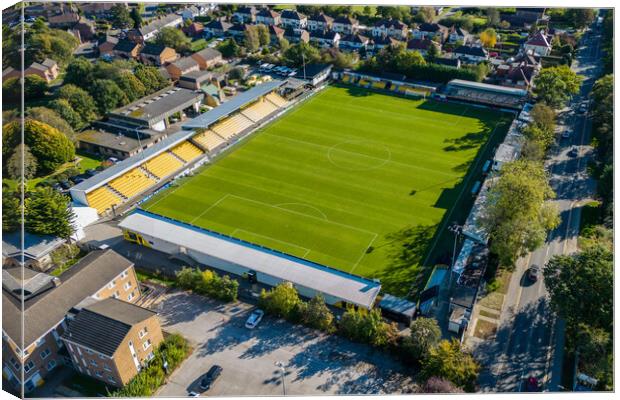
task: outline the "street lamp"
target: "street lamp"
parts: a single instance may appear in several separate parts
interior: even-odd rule
[[[462,233],[462,231],[463,227],[454,222],[453,225],[449,226],[448,229],[450,232],[454,233],[454,242],[453,249],[452,260],[449,277],[449,284],[448,288],[450,289],[451,285],[452,277],[456,260],[456,252],[457,244],[459,237]]]
[[[280,369],[281,375],[281,379],[283,391],[283,395],[286,396],[285,377],[285,367],[283,362],[279,361],[278,361],[274,364]]]

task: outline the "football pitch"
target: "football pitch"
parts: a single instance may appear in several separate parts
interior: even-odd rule
[[[465,105],[408,99],[353,87],[330,86],[224,153],[194,176],[182,179],[170,189],[160,192],[143,205],[144,209],[361,276],[380,279],[385,289],[395,294],[403,294],[417,277],[431,249],[446,245],[434,234],[447,219],[454,220],[467,214],[472,197],[469,192],[478,175],[490,149],[503,138],[511,120],[509,115]]]

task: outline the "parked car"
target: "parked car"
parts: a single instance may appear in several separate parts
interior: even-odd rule
[[[115,164],[119,162],[119,160],[117,158],[113,157],[109,157],[107,160],[107,161],[112,163]]]
[[[536,265],[532,265],[527,271],[527,276],[530,281],[534,282],[538,281],[539,277],[540,277],[541,271],[540,267]]]
[[[586,101],[579,106],[579,112],[583,114],[587,113],[588,109],[588,104]]]
[[[85,171],[86,172],[84,173],[90,177],[95,176],[98,172],[97,170],[93,169],[89,169]]]
[[[194,391],[190,391],[188,394],[188,397],[199,397],[200,395],[200,394]]]
[[[576,157],[578,154],[578,148],[575,146],[574,146],[569,150],[568,155],[571,157]]]
[[[564,130],[562,133],[561,137],[564,138],[570,138],[570,134],[571,135],[569,130]]]
[[[262,319],[264,315],[264,311],[260,310],[261,309],[257,309],[253,311],[249,317],[246,322],[245,327],[249,329],[253,329],[259,324]]]
[[[68,181],[65,181],[67,180],[59,182],[59,183],[62,189],[67,190],[71,188],[72,184]]]
[[[200,389],[204,391],[208,390],[210,388],[220,375],[222,371],[222,367],[218,365],[213,365],[200,381]]]

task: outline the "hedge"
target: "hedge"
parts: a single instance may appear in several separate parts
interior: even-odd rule
[[[154,353],[154,358],[126,385],[110,394],[111,397],[150,397],[161,386],[165,383],[165,378],[173,372],[191,352],[191,348],[185,339],[181,336],[177,334],[171,334],[165,338]],[[163,363],[164,357],[167,363],[167,371],[163,367]]]
[[[202,271],[197,268],[189,268],[185,267],[176,274],[179,286],[185,289],[190,290],[203,295],[223,301],[227,301],[231,302],[237,300],[239,282],[227,276],[221,277],[211,270]]]

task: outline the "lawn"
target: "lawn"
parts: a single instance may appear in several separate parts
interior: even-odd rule
[[[475,181],[468,171],[479,173],[484,157],[477,156],[482,147],[487,153],[503,137],[510,121],[507,116],[492,111],[460,105],[410,99],[344,86],[330,86],[220,157],[193,177],[151,199],[143,207],[148,210],[362,276],[380,279],[388,292],[405,295],[414,281],[422,278],[420,266],[433,263],[427,255],[443,248],[445,240],[435,234],[444,221],[465,218],[472,199],[468,192]],[[458,200],[461,210],[449,211]]]

